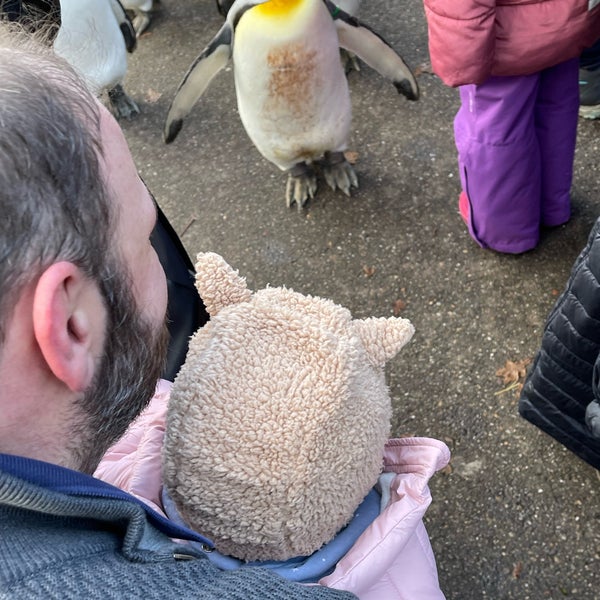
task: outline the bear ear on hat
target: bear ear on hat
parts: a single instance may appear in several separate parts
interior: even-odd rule
[[[353,321],[354,330],[361,340],[370,361],[375,367],[383,367],[387,361],[394,357],[405,344],[409,342],[414,333],[414,327],[409,320],[397,317],[379,318],[372,317],[367,319]]]
[[[220,255],[210,252],[197,254],[195,268],[196,272],[195,279],[196,287],[203,301],[210,316],[215,316],[224,308],[231,305],[249,301],[253,293],[247,287],[245,278],[241,277]]]

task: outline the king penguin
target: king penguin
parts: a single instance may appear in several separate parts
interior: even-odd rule
[[[418,100],[419,91],[414,75],[401,57],[377,34],[328,0],[235,0],[221,29],[191,65],[180,84],[168,112],[164,130],[165,143],[172,143],[181,129],[184,119],[218,72],[232,59],[238,109],[242,123],[249,137],[263,157],[288,173],[285,196],[288,207],[295,203],[300,210],[317,191],[316,165],[320,168],[331,189],[340,188],[347,196],[358,183],[354,169],[344,156],[351,127],[351,104],[347,80],[339,56],[340,47],[352,52],[381,74],[391,80],[400,93],[410,100]]]
[[[117,118],[133,116],[139,112],[137,105],[124,91],[121,82],[125,75],[127,67],[126,53],[134,51],[136,43],[135,31],[119,0],[0,0],[0,16],[5,15],[9,20],[19,22],[29,31],[43,29],[48,43],[52,43],[56,53],[61,56],[84,77],[93,92],[99,96],[106,90],[110,109]]]
[[[139,113],[137,105],[125,92],[122,85],[127,69],[127,53],[134,51],[136,44],[136,37],[132,24],[119,0],[60,0],[62,22],[54,43],[54,50],[74,67],[86,80],[95,94],[100,95],[106,90],[108,96],[110,109],[117,118],[129,118]]]

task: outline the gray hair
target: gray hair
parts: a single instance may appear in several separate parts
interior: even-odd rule
[[[86,275],[100,282],[105,290],[107,255],[115,256],[110,250],[112,224],[115,218],[107,187],[102,175],[99,158],[101,152],[99,124],[100,118],[99,106],[84,83],[68,64],[54,54],[48,45],[13,27],[0,23],[0,343],[4,338],[7,315],[24,285],[36,279],[45,267],[57,260],[68,260],[79,266]]]

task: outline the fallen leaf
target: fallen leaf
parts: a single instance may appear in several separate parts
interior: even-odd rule
[[[434,73],[430,62],[424,62],[417,66],[414,70],[414,75],[417,76],[421,75],[423,73],[427,73],[432,74]]]
[[[352,165],[356,164],[358,160],[359,155],[358,152],[354,151],[346,151],[345,153],[344,151],[344,156],[348,162]]]
[[[401,299],[398,299],[394,302],[393,307],[393,316],[397,316],[405,309],[407,305],[405,301]]]
[[[513,569],[513,573],[512,573],[514,578],[517,579],[521,576],[523,565],[521,561],[520,561],[515,564]]]
[[[513,361],[507,360],[504,367],[501,368],[496,371],[496,376],[502,378],[505,386],[502,390],[497,391],[494,395],[500,395],[508,392],[513,391],[516,398],[519,398],[522,390],[527,372],[527,367],[531,362],[531,358],[527,358],[519,361]]]
[[[504,366],[496,371],[496,376],[502,378],[504,385],[515,383],[526,377],[527,367],[531,361],[530,357],[517,361],[507,360]]]
[[[451,464],[449,462],[445,467],[440,470],[439,472],[444,475],[448,475],[452,474],[453,470],[453,468]]]
[[[367,265],[363,266],[363,271],[366,277],[372,277],[376,271],[376,268],[372,266],[365,266]]]
[[[146,101],[151,104],[155,103],[159,100],[162,95],[162,93],[150,88],[146,93]]]

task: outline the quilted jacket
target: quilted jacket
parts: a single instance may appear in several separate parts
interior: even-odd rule
[[[594,437],[585,424],[586,407],[600,398],[600,219],[597,220],[591,232],[586,246],[575,262],[565,289],[552,309],[544,329],[541,346],[526,379],[519,402],[519,413],[596,468],[600,469],[600,438]]]
[[[429,48],[433,71],[449,86],[468,84],[480,84],[490,76],[523,75],[530,74],[555,65],[579,55],[584,48],[592,45],[600,36],[600,3],[596,0],[423,0],[428,24]]]

